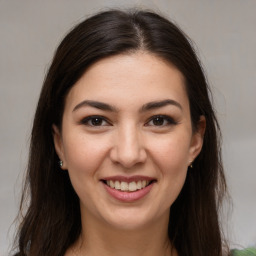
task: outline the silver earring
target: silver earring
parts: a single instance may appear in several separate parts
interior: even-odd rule
[[[59,166],[62,167],[63,165],[63,161],[61,159],[59,162]]]
[[[191,162],[189,166],[191,168],[193,168],[193,162]]]

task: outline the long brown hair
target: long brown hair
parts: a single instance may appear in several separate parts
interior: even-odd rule
[[[169,226],[169,237],[176,248],[180,256],[222,256],[222,241],[220,224],[218,218],[218,210],[226,190],[226,184],[222,166],[220,146],[220,133],[219,128],[210,99],[210,93],[204,73],[190,41],[178,27],[173,23],[153,12],[133,10],[126,11],[112,10],[99,13],[80,23],[66,36],[58,47],[44,82],[37,107],[32,131],[27,175],[22,198],[21,209],[24,204],[28,203],[28,207],[20,225],[17,235],[18,251],[17,256],[25,255],[42,256],[40,255],[62,256],[65,252],[79,237],[81,230],[81,220],[79,204],[79,199],[73,189],[67,172],[61,171],[58,165],[58,159],[54,147],[52,135],[52,124],[56,125],[61,129],[63,111],[66,97],[70,89],[82,75],[89,66],[105,57],[142,50],[155,55],[175,65],[184,76],[187,94],[189,99],[193,129],[197,129],[197,125],[201,115],[205,116],[207,126],[202,150],[193,164],[193,168],[189,169],[185,184],[179,196],[171,207]]]

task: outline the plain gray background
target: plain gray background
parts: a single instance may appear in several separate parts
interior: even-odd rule
[[[132,0],[128,1],[84,0],[46,0],[42,1],[30,0],[0,0],[0,164],[1,168],[0,177],[0,255],[7,255],[7,250],[12,240],[15,226],[11,225],[17,213],[20,194],[20,187],[26,164],[32,120],[43,79],[55,49],[63,36],[73,25],[94,13],[109,7],[129,7],[136,6],[149,8],[160,12],[178,23],[197,45],[198,52],[205,68],[213,91],[216,109],[223,133],[223,155],[230,192],[233,199],[233,213],[228,216],[229,225],[224,221],[229,230],[228,235],[232,247],[240,245],[245,246],[256,245],[256,160],[256,65],[256,0],[156,0],[140,1]]]

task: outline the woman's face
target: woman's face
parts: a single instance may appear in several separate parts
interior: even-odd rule
[[[186,176],[188,167],[201,150],[204,124],[201,120],[198,132],[192,133],[189,104],[182,74],[173,66],[150,54],[138,52],[133,54],[109,57],[99,61],[91,66],[69,92],[66,99],[61,133],[54,125],[54,139],[56,150],[63,163],[63,169],[68,170],[72,184],[80,200],[81,214],[86,217],[88,221],[108,224],[113,227],[124,229],[134,229],[164,220],[169,220],[169,209],[182,189]]]

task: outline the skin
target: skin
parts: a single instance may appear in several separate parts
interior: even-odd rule
[[[57,154],[63,162],[62,169],[68,171],[73,186],[80,199],[80,204],[82,220],[82,232],[81,236],[74,246],[67,251],[66,255],[152,255],[171,255],[171,248],[167,233],[170,207],[180,193],[186,177],[188,167],[200,152],[202,146],[206,120],[202,117],[199,123],[197,132],[192,132],[189,103],[185,88],[183,75],[172,65],[151,54],[143,52],[138,52],[131,54],[114,56],[103,59],[92,65],[72,88],[66,98],[61,131],[54,125],[54,141]],[[148,194],[141,199],[131,202],[122,202],[108,194],[101,179],[116,175],[128,177],[135,175],[142,175],[151,177],[156,180]],[[103,110],[87,104],[79,104],[85,100],[101,102],[110,105],[115,111]],[[168,104],[164,106],[147,109],[145,105],[151,102],[157,102],[170,99],[176,104]],[[104,117],[97,120],[87,118],[94,115]],[[177,255],[173,248],[172,255]],[[156,115],[162,115],[157,120]]]

